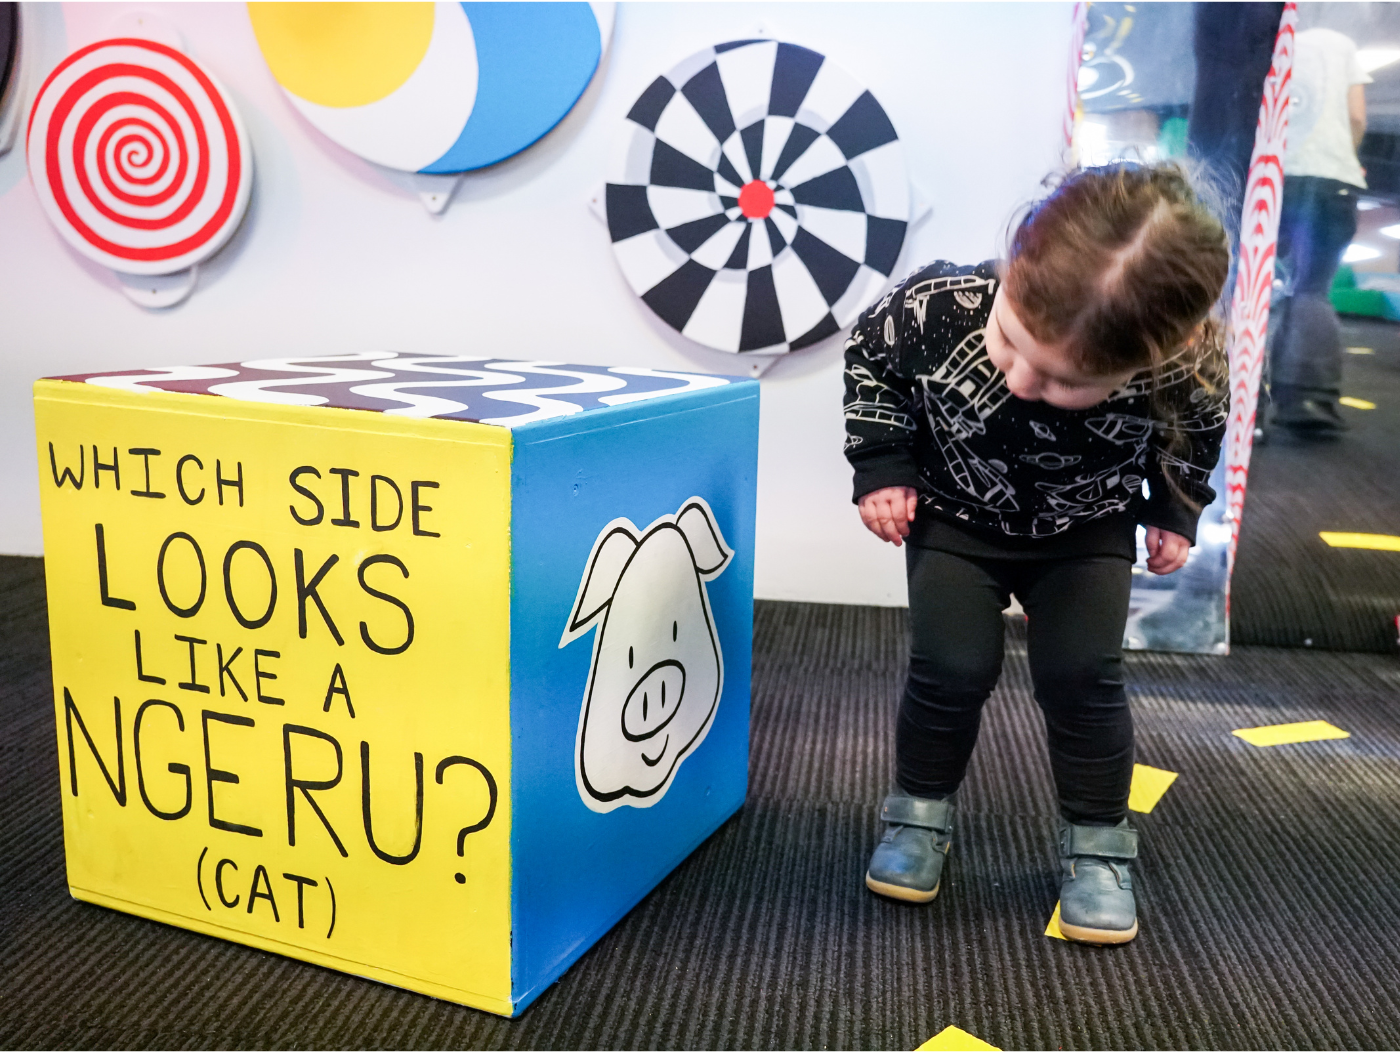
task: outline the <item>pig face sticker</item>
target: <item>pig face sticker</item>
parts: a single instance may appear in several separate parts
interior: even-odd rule
[[[576,781],[582,801],[593,811],[607,812],[621,806],[648,807],[663,797],[683,759],[701,743],[713,720],[723,685],[723,661],[705,585],[724,570],[732,556],[704,499],[692,497],[673,515],[662,516],[641,532],[627,519],[612,520],[595,539],[560,648],[596,627],[592,661],[579,719],[575,755]]]

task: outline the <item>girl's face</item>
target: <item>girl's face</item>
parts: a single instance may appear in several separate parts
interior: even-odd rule
[[[1076,364],[1064,345],[1046,345],[1034,339],[1015,314],[1002,286],[997,292],[985,332],[986,348],[993,365],[1005,375],[1008,388],[1015,397],[1029,401],[1044,401],[1055,407],[1068,410],[1087,409],[1103,401],[1128,382],[1138,371],[1132,370],[1110,375],[1087,374]]]

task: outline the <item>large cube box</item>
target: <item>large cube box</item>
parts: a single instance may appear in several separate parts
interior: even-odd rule
[[[743,804],[747,771],[758,391],[754,381],[651,370],[382,353],[47,378],[35,386],[55,701],[68,880],[74,897],[510,1016],[523,1008]]]

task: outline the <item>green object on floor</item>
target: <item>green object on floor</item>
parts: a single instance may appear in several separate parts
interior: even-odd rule
[[[1334,309],[1341,314],[1359,315],[1400,321],[1400,306],[1395,302],[1400,296],[1378,290],[1357,288],[1355,272],[1351,267],[1344,265],[1339,267],[1329,290],[1329,299]]]
[[[1186,157],[1188,121],[1182,117],[1169,117],[1162,123],[1157,144],[1159,149],[1164,157],[1173,158]]]

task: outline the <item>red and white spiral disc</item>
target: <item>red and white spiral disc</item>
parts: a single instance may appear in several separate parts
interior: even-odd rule
[[[70,54],[44,82],[33,107],[26,141],[30,176],[48,216],[69,244],[89,258],[120,272],[142,275],[168,274],[187,269],[216,252],[231,236],[245,212],[251,187],[251,157],[244,127],[225,92],[209,73],[183,53],[154,41],[126,38],[101,41]]]

